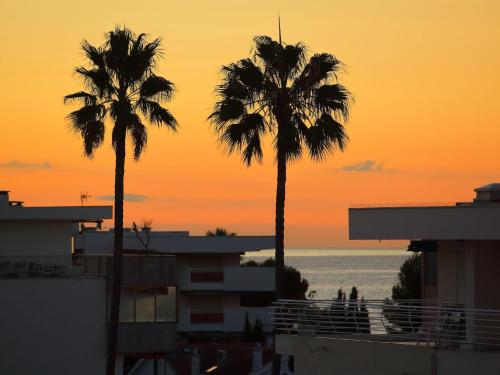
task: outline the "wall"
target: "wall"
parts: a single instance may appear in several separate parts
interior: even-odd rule
[[[101,277],[92,279],[10,279],[0,280],[0,362],[0,374],[14,374],[18,375],[45,374],[99,375],[105,373],[105,313],[105,281]]]
[[[475,271],[474,275],[475,279],[475,303],[478,309],[493,309],[500,310],[500,299],[496,291],[496,287],[500,284],[500,273],[498,268],[500,265],[500,241],[482,241],[476,244],[474,264],[475,264]]]
[[[423,346],[376,342],[372,342],[313,337],[277,335],[277,351],[281,354],[290,354],[295,356],[295,375],[322,375],[326,374],[337,375],[406,375],[498,375],[500,371],[500,356],[496,353],[465,351],[439,351]]]
[[[0,255],[71,255],[71,250],[73,227],[72,221],[2,221],[0,225]]]

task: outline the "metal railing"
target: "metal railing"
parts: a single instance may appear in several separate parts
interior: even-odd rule
[[[330,337],[348,338],[356,340],[400,342],[431,345],[437,348],[456,349],[462,348],[479,349],[500,349],[500,310],[471,309],[455,303],[440,303],[428,300],[305,300],[279,300],[270,307],[270,312],[275,329],[278,333]]]
[[[66,277],[72,274],[72,260],[71,256],[61,255],[2,255],[0,258],[0,277],[18,277],[22,278],[33,277]]]
[[[75,255],[0,255],[0,278],[9,278],[64,277],[76,277],[81,276],[92,277],[94,276],[98,277],[106,275],[107,264],[110,258],[109,256]]]

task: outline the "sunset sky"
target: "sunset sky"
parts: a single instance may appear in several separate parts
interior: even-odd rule
[[[73,73],[73,67],[86,63],[78,45],[85,38],[98,46],[114,25],[125,25],[138,33],[145,32],[152,37],[163,36],[164,57],[157,72],[175,83],[178,91],[168,106],[181,124],[178,134],[151,127],[148,147],[139,163],[127,158],[125,188],[130,200],[125,202],[125,225],[151,218],[154,229],[188,230],[197,235],[218,225],[243,234],[272,234],[274,230],[275,165],[269,141],[265,149],[263,164],[245,168],[237,155],[228,157],[206,119],[215,101],[214,86],[220,81],[220,66],[249,56],[253,35],[277,36],[277,13],[281,15],[284,42],[305,42],[311,52],[332,52],[348,66],[341,80],[354,93],[355,101],[347,128],[351,141],[344,154],[336,154],[319,164],[303,158],[288,169],[286,209],[286,246],[291,247],[344,247],[373,246],[368,242],[347,241],[347,207],[363,204],[436,203],[472,200],[473,188],[500,179],[500,0],[384,0],[246,1],[224,0],[200,1],[77,1],[26,1],[2,1],[0,8],[0,31],[3,48],[0,57],[1,84],[0,97],[0,189],[12,190],[12,199],[23,200],[29,205],[78,205],[81,190],[91,193],[88,205],[112,204],[114,169],[114,157],[109,136],[92,161],[83,157],[81,139],[69,132],[65,116],[76,107],[63,106],[63,96],[83,88]],[[401,245],[385,241],[382,246]]]

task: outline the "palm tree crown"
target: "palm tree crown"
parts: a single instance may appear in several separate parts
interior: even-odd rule
[[[135,35],[128,29],[117,28],[106,34],[106,41],[101,47],[95,47],[85,40],[81,46],[90,63],[88,67],[80,66],[75,69],[77,75],[83,78],[87,91],[81,91],[65,96],[65,103],[78,102],[82,107],[70,113],[68,117],[71,129],[82,136],[84,143],[84,152],[86,156],[93,157],[95,149],[101,145],[104,139],[105,129],[104,123],[108,114],[115,124],[112,134],[112,143],[116,150],[119,135],[123,133],[130,135],[134,148],[134,158],[138,160],[147,143],[147,130],[143,122],[148,122],[161,126],[165,126],[175,131],[177,127],[176,118],[166,109],[160,103],[171,99],[174,88],[172,82],[154,74],[157,60],[161,53],[160,49],[161,39],[157,38],[148,43],[145,34]]]
[[[284,45],[266,36],[254,37],[254,50],[252,58],[247,58],[223,67],[222,72],[224,76],[223,83],[217,87],[218,101],[210,118],[219,134],[220,141],[226,145],[230,153],[237,151],[241,152],[243,161],[249,166],[254,158],[260,162],[263,155],[261,145],[261,137],[270,132],[274,137],[274,147],[278,153],[283,153],[288,161],[300,158],[306,147],[313,160],[322,160],[329,153],[337,149],[343,150],[348,139],[342,122],[347,121],[352,98],[348,90],[338,82],[338,74],[342,68],[342,64],[336,57],[327,53],[315,54],[308,60],[305,46],[301,43],[293,45]]]

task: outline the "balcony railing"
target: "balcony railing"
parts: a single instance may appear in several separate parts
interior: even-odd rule
[[[0,258],[0,277],[17,277],[21,278],[36,277],[67,277],[72,275],[72,271],[73,265],[71,256],[59,255],[2,255]]]
[[[73,254],[75,255],[0,255],[0,278],[31,278],[58,277],[62,278],[73,277],[103,277],[108,275],[111,270],[112,256]],[[144,255],[126,254],[123,258],[123,285],[176,285],[176,256],[162,255]]]
[[[344,338],[367,341],[410,342],[418,345],[423,344],[437,348],[456,349],[480,349],[489,348],[500,349],[500,311],[495,310],[473,309],[466,308],[462,305],[450,303],[439,304],[435,301],[415,300],[395,301],[391,300],[341,301],[309,300],[305,301],[291,300],[281,300],[274,303],[270,310],[275,329],[282,334],[294,334],[314,336]]]

